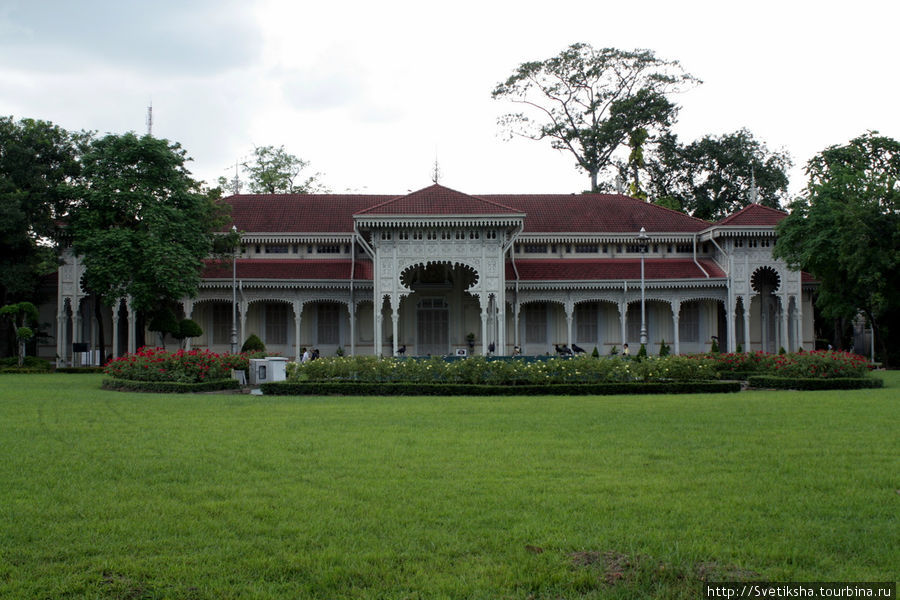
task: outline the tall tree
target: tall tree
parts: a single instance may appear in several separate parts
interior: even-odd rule
[[[321,173],[300,176],[302,172],[309,167],[310,163],[287,152],[283,146],[261,146],[254,149],[253,159],[241,163],[242,171],[248,181],[250,192],[260,194],[269,194],[292,193],[297,194],[326,193],[330,190],[320,181]],[[230,179],[223,176],[218,181],[220,187],[227,191],[234,191],[236,178]]]
[[[596,49],[585,43],[575,43],[551,59],[522,63],[507,80],[497,85],[492,94],[493,98],[507,100],[523,106],[528,112],[511,113],[500,118],[500,124],[509,136],[519,136],[535,140],[549,139],[553,148],[571,153],[580,168],[589,174],[591,191],[598,191],[598,175],[610,165],[615,151],[629,140],[635,131],[643,128],[649,136],[666,129],[675,121],[678,108],[667,96],[698,83],[698,79],[685,72],[678,62],[660,59],[650,50],[625,51],[612,48]]]
[[[900,171],[900,142],[870,131],[845,145],[829,147],[811,160],[806,169],[809,180],[804,196],[792,203],[790,215],[779,224],[774,256],[784,259],[792,266],[809,272],[820,281],[817,304],[826,317],[850,320],[862,311],[873,327],[881,346],[883,360],[887,361],[890,340],[900,332],[887,330],[884,321],[900,308]],[[893,340],[893,348],[900,346]]]
[[[24,118],[17,122],[11,117],[0,117],[0,305],[16,300],[35,300],[40,279],[44,275],[54,272],[57,268],[55,243],[58,237],[60,220],[68,211],[75,198],[75,185],[80,172],[79,155],[90,135],[86,133],[71,133],[49,122]]]
[[[148,136],[138,137],[133,133],[109,135],[93,142],[83,161],[85,183],[81,191],[81,198],[70,223],[74,250],[81,256],[85,269],[84,284],[107,304],[130,295],[139,311],[149,312],[164,304],[195,294],[199,284],[203,261],[212,251],[216,232],[222,228],[227,218],[216,194],[203,192],[186,167],[187,154],[178,144]]]
[[[746,206],[754,193],[759,204],[775,208],[787,197],[788,180],[787,171],[792,164],[789,155],[782,151],[771,151],[748,130],[744,129],[719,136],[708,135],[685,146],[680,144],[674,134],[666,134],[659,142],[651,160],[646,163],[651,197],[657,202],[706,220],[718,220]]]

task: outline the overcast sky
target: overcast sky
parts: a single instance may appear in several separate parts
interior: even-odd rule
[[[682,108],[675,131],[684,142],[745,127],[772,149],[787,149],[797,166],[791,173],[793,193],[804,186],[802,166],[818,151],[873,129],[900,139],[897,33],[900,3],[882,0],[832,1],[623,1],[411,2],[293,2],[285,0],[158,0],[138,3],[127,0],[0,0],[0,114],[49,120],[67,129],[117,133],[146,131],[146,107],[153,102],[153,135],[180,142],[192,158],[194,176],[212,183],[260,145],[279,145],[310,162],[333,192],[400,193],[428,186],[436,155],[442,172],[441,183],[467,193],[579,192],[589,187],[587,175],[576,170],[573,157],[550,149],[549,143],[502,139],[495,120],[512,106],[491,98],[491,90],[522,62],[552,57],[574,41],[625,49],[649,48],[662,58],[676,60],[705,83],[675,98]]]

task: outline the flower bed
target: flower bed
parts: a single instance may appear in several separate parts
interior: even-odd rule
[[[229,379],[232,369],[245,370],[249,368],[249,359],[265,355],[261,353],[219,354],[204,350],[177,351],[170,352],[160,348],[143,347],[133,354],[123,356],[108,363],[103,372],[114,379],[129,381],[158,382],[200,383],[211,381]]]
[[[724,378],[743,378],[750,375],[764,375],[776,377],[799,378],[859,378],[866,377],[870,369],[870,365],[864,357],[847,352],[829,351],[815,351],[784,354],[768,354],[763,352],[728,354],[709,354],[703,355],[714,360],[714,369]]]
[[[760,389],[821,390],[846,389],[858,389],[879,388],[884,386],[884,380],[873,377],[858,378],[854,377],[842,377],[824,378],[820,377],[808,378],[774,377],[770,376],[753,376],[748,379],[749,387]]]

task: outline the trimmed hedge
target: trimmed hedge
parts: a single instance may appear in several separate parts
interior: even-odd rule
[[[224,379],[198,383],[173,382],[169,381],[133,381],[108,378],[103,380],[102,389],[120,391],[164,393],[193,393],[235,389],[240,387],[238,381],[233,379]]]
[[[60,373],[90,374],[103,373],[105,368],[101,366],[94,366],[92,367],[62,367],[55,369],[55,372]]]
[[[805,390],[857,389],[883,387],[884,381],[875,377],[865,378],[792,378],[765,376],[753,376],[748,379],[749,386],[753,388]]]
[[[47,374],[52,372],[46,369],[38,368],[21,367],[23,368],[15,367],[11,367],[7,368],[0,368],[0,374]]]
[[[740,392],[741,386],[739,382],[704,381],[698,382],[648,382],[576,384],[522,385],[436,384],[381,382],[287,382],[262,383],[260,387],[265,395],[323,395],[364,396],[368,395],[383,396],[401,395],[406,396],[484,396],[535,395],[601,395],[646,394],[710,393]]]

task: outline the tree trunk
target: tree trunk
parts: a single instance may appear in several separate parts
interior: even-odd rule
[[[598,177],[598,170],[589,171],[590,180],[591,184],[591,192],[594,193],[598,192],[598,185],[597,181]]]

